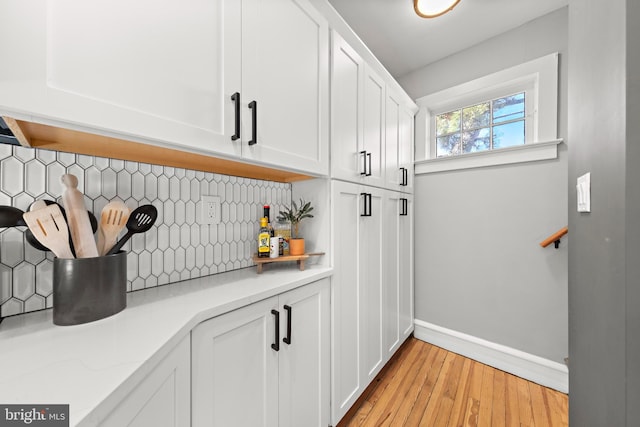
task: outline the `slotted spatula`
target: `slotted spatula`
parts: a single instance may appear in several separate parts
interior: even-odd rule
[[[99,225],[98,234],[97,248],[100,255],[105,255],[116,243],[118,235],[125,227],[130,215],[130,209],[121,201],[112,201],[105,206],[102,211]]]
[[[30,212],[26,212],[22,215],[24,220],[36,239],[43,245],[48,248],[59,258],[74,258],[69,245],[69,231],[65,220],[59,207],[55,204]]]
[[[24,232],[26,241],[34,248],[43,251],[49,251],[49,249],[45,247],[41,244],[38,241],[33,235],[30,229],[27,228]],[[36,201],[29,206],[29,211],[33,211],[49,205],[56,204],[53,200],[42,199]],[[97,220],[93,214],[89,211],[87,211],[90,221],[92,230],[95,234],[98,228],[98,224]],[[58,204],[64,218],[66,221],[66,216],[64,208]],[[73,244],[70,237],[69,243],[72,253],[74,252]],[[23,224],[22,213],[21,212],[21,220]]]
[[[143,205],[133,210],[130,215],[126,225],[128,231],[123,238],[118,241],[108,252],[107,255],[111,255],[119,251],[123,245],[127,242],[132,235],[148,231],[154,224],[157,218],[157,209],[152,205]]]

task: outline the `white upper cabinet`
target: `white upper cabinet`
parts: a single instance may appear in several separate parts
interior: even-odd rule
[[[404,178],[404,171],[400,169],[400,122],[400,111],[401,107],[400,102],[394,93],[388,92],[386,99],[386,152],[385,156],[386,180],[390,188],[395,189],[400,189]]]
[[[331,106],[331,177],[354,182],[360,181],[361,177],[365,172],[363,162],[367,160],[362,152],[363,138],[363,101],[364,63],[362,59],[351,46],[346,43],[336,32],[332,32]]]
[[[190,0],[188,5],[176,2],[141,0],[133,3],[125,0],[97,1],[64,0],[29,2],[7,0],[9,23],[0,27],[0,37],[13,40],[11,50],[16,50],[11,67],[0,68],[0,105],[5,109],[100,131],[113,131],[126,136],[186,147],[199,151],[233,154],[235,149],[230,140],[233,130],[233,105],[229,99],[234,87],[240,87],[240,33],[239,16],[231,22],[227,17],[239,14],[240,5],[233,1]]]
[[[364,62],[358,53],[341,38],[339,34],[333,31],[331,86],[332,99],[331,168],[332,177],[377,186],[384,184],[384,153],[385,127],[384,118],[385,96],[385,83]]]
[[[243,155],[251,159],[286,167],[328,175],[329,155],[328,151],[329,83],[329,37],[327,21],[305,0],[242,0],[242,61]]]
[[[412,192],[413,156],[413,108],[407,105],[406,96],[401,96],[394,90],[389,82],[377,75],[371,66],[363,60],[361,55],[342,38],[337,32],[333,31],[331,81],[331,177],[338,179],[405,192]]]
[[[386,99],[386,146],[385,164],[386,170],[385,175],[387,188],[398,191],[407,192],[413,192],[413,147],[414,137],[413,133],[414,125],[414,116],[412,111],[402,103],[400,96],[388,89]]]
[[[401,180],[399,190],[403,192],[413,193],[414,183],[414,131],[415,127],[414,114],[412,110],[405,106],[401,106],[399,111],[398,156],[398,169],[404,176]]]
[[[364,156],[363,165],[366,172],[363,176],[363,183],[375,186],[383,186],[385,177],[385,82],[379,77],[367,66],[365,66],[364,91],[364,97],[363,111],[364,115],[363,124],[363,140],[362,155]]]
[[[328,117],[329,39],[327,22],[304,0],[190,0],[186,2],[106,0],[40,0],[29,2],[6,0],[2,6],[6,23],[0,27],[0,38],[13,41],[5,56],[11,59],[11,67],[0,67],[0,111],[59,125],[64,125],[149,143],[185,148],[193,151],[232,157],[241,156],[258,162],[318,174],[328,174]],[[258,132],[257,146],[248,146],[254,129]],[[257,111],[257,126],[253,126],[251,111]],[[256,101],[257,109],[248,109],[250,101]]]

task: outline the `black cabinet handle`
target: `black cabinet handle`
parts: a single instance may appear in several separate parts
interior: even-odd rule
[[[364,213],[359,216],[365,217],[369,217],[372,216],[371,207],[371,200],[372,194],[370,193],[366,193],[362,192],[364,193],[360,193],[363,197],[364,209]]]
[[[240,92],[236,92],[231,96],[231,100],[234,102],[235,118],[235,127],[234,134],[230,138],[234,141],[240,138],[240,112],[241,114],[240,107],[241,107],[240,100]]]
[[[275,318],[275,342],[271,344],[271,348],[276,351],[279,351],[279,346],[280,324],[280,315],[278,311],[272,308],[271,313],[272,314],[273,314]]]
[[[408,184],[407,180],[408,182],[407,168],[401,167],[400,170],[402,174],[402,177],[400,185],[403,186],[407,186]]]
[[[404,198],[402,198],[400,199],[401,203],[401,209],[400,216],[407,216],[408,214],[408,199]]]
[[[365,176],[371,176],[372,174],[372,172],[371,153],[367,153],[366,155],[368,159],[368,163],[369,167],[368,173],[365,174]]]
[[[363,157],[363,171],[359,174],[366,176],[367,174],[367,162],[366,164],[367,156],[367,152],[365,151],[361,151],[360,153]]]
[[[291,344],[292,328],[292,307],[288,305],[284,305],[284,309],[287,313],[287,336],[283,338],[283,342],[289,345]]]
[[[248,106],[252,111],[252,138],[248,143],[248,145],[253,145],[257,144],[257,102],[255,101],[251,101],[248,105]]]
[[[404,186],[408,186],[408,169],[406,168],[404,168]]]
[[[360,217],[364,217],[368,216],[367,213],[367,193],[362,192],[362,193],[359,194],[362,196],[363,204],[363,213],[361,213]]]

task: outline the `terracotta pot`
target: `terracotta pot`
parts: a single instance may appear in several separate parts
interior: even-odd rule
[[[290,255],[303,255],[305,252],[305,243],[304,238],[291,238],[289,243],[290,251]]]

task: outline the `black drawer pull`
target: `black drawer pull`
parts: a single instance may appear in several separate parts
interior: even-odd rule
[[[240,100],[240,92],[236,92],[231,96],[231,100],[234,102],[235,120],[235,125],[234,134],[230,138],[234,141],[240,138],[240,105],[241,107]]]
[[[364,197],[363,198],[363,210],[364,212],[359,216],[364,217],[368,217],[372,216],[372,209],[371,205],[372,201],[372,194],[370,193],[364,193],[364,192],[359,194]]]
[[[249,146],[257,144],[257,102],[254,100],[249,103],[248,106],[252,111],[252,138],[248,143]]]
[[[288,305],[284,305],[284,309],[287,313],[287,336],[283,338],[283,342],[289,345],[291,344],[292,328],[292,307]]]
[[[403,198],[400,199],[401,203],[401,209],[400,216],[408,216],[408,199],[404,198]]]
[[[278,311],[272,308],[271,313],[272,315],[273,313],[275,320],[275,342],[271,344],[271,348],[276,351],[279,351],[280,346],[279,346],[280,324],[280,316]]]
[[[367,162],[366,164],[367,158],[367,152],[365,151],[361,151],[360,153],[363,157],[363,171],[359,174],[365,176],[367,175]]]

